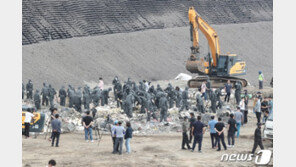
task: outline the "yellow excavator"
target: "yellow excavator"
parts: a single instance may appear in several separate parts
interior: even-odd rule
[[[196,11],[194,7],[190,7],[188,13],[189,20],[190,24],[190,33],[192,44],[191,50],[191,54],[189,58],[186,63],[186,69],[192,73],[197,73],[199,76],[188,81],[188,86],[191,88],[199,88],[204,81],[211,81],[212,88],[216,88],[223,87],[225,83],[229,80],[233,84],[240,82],[244,88],[248,84],[246,80],[241,78],[237,78],[234,76],[245,75],[246,73],[246,63],[243,61],[238,59],[236,54],[229,54],[224,55],[220,54],[219,38],[215,30],[205,21],[201,17]],[[203,33],[207,40],[210,51],[207,56],[201,56],[199,49],[199,36],[198,32],[199,30]]]

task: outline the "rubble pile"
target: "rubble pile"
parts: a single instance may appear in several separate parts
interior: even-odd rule
[[[58,112],[60,116],[60,118],[62,122],[62,130],[61,128],[62,133],[68,133],[76,131],[83,130],[83,127],[81,123],[82,116],[81,113],[80,113],[76,111],[72,108],[64,107],[60,108],[58,108]],[[49,128],[48,124],[50,119],[51,112],[47,109],[45,109],[40,111],[46,115],[46,121],[44,130],[46,133],[48,126]]]
[[[110,132],[110,126],[115,120],[122,121],[124,126],[127,121],[131,122],[134,132],[132,133],[142,135],[153,134],[166,133],[177,132],[181,131],[181,125],[177,108],[170,109],[169,113],[168,114],[168,122],[160,122],[154,119],[153,118],[150,122],[146,122],[147,116],[146,114],[137,113],[137,110],[134,111],[133,116],[132,118],[128,118],[123,112],[121,109],[108,107],[107,106],[105,107],[97,107],[97,114],[95,118],[95,125],[93,126],[98,126],[99,128],[104,130],[108,132]],[[159,118],[159,115],[156,116]]]
[[[101,106],[96,107],[97,112],[94,118],[94,128],[105,132],[106,133],[110,133],[111,126],[115,120],[122,121],[124,127],[127,121],[131,122],[132,127],[134,131],[133,133],[138,135],[165,134],[178,132],[182,132],[182,122],[184,117],[186,116],[190,119],[190,113],[192,112],[196,115],[202,115],[202,123],[207,124],[213,114],[216,118],[221,117],[223,122],[227,123],[229,118],[229,114],[235,110],[236,105],[233,103],[224,104],[221,109],[217,109],[217,113],[211,113],[209,107],[211,106],[209,101],[206,103],[205,101],[205,113],[198,113],[196,109],[196,102],[195,98],[197,90],[193,89],[189,89],[189,102],[191,105],[190,110],[186,111],[183,111],[179,113],[179,109],[175,107],[168,110],[167,118],[167,122],[160,122],[157,120],[151,118],[151,121],[147,122],[147,115],[140,112],[140,107],[134,107],[133,117],[129,119],[122,109],[116,107],[116,103],[111,97],[109,101],[109,105]],[[58,112],[62,121],[62,133],[69,133],[74,132],[83,131],[82,118],[86,114],[83,112],[81,113],[75,110],[74,108],[62,107],[57,104],[55,105],[58,109]],[[42,109],[41,112],[46,114],[46,123],[44,131],[46,132],[47,130],[51,112],[47,109]],[[156,115],[158,119],[160,118],[160,114],[158,111]]]
[[[160,134],[162,133],[169,134],[167,133],[182,132],[182,122],[184,117],[186,116],[190,119],[190,112],[194,112],[196,116],[198,113],[192,110],[178,112],[178,108],[173,108],[169,109],[168,114],[167,122],[160,122],[154,119],[149,122],[146,121],[146,114],[137,113],[135,110],[132,118],[128,118],[121,109],[117,108],[103,107],[97,107],[97,114],[95,120],[95,125],[106,132],[110,132],[110,126],[115,120],[122,121],[124,126],[127,121],[130,121],[135,134],[142,135]],[[221,109],[217,110],[217,113],[199,113],[202,117],[202,122],[207,125],[208,121],[209,121],[211,116],[214,115],[217,117],[221,117],[223,122],[227,122],[229,118],[229,114],[234,110],[229,107],[231,106],[223,106]],[[156,116],[159,118],[159,115]]]

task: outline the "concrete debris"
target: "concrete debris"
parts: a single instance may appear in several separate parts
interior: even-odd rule
[[[97,111],[94,120],[94,128],[99,129],[105,133],[110,133],[111,128],[115,120],[122,121],[124,127],[127,121],[130,121],[135,134],[142,135],[147,135],[165,133],[165,134],[177,132],[181,132],[183,119],[186,115],[189,119],[191,111],[196,115],[194,116],[201,115],[202,117],[202,122],[207,124],[213,114],[217,120],[218,117],[221,117],[223,122],[227,123],[229,118],[229,114],[234,112],[236,109],[236,105],[234,101],[230,101],[230,103],[224,103],[221,109],[217,109],[216,113],[212,113],[210,108],[211,104],[210,101],[204,102],[205,109],[206,113],[201,113],[197,112],[195,96],[196,96],[196,89],[189,89],[189,101],[191,105],[189,111],[183,111],[179,113],[179,109],[175,107],[168,109],[167,118],[167,122],[160,122],[152,118],[151,121],[147,122],[147,117],[146,113],[140,113],[140,107],[134,107],[133,117],[129,119],[121,108],[117,108],[113,98],[110,98],[108,106],[100,106],[96,107]],[[57,104],[58,112],[62,121],[62,133],[70,133],[78,131],[83,131],[82,120],[83,116],[85,116],[85,113],[80,113],[76,111],[73,108],[61,107]],[[42,110],[41,112],[45,113],[48,117],[46,119],[50,118],[50,110]],[[159,110],[156,115],[159,120],[160,117]],[[45,132],[47,127],[45,126]]]

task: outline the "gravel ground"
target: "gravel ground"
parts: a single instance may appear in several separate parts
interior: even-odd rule
[[[27,83],[27,79],[32,79],[36,88],[40,88],[45,81],[56,87],[70,83],[75,86],[84,84],[86,82],[97,82],[99,77],[103,77],[107,83],[110,83],[115,75],[124,80],[129,76],[134,80],[148,79],[146,80],[162,80],[173,79],[180,73],[188,73],[185,68],[185,62],[189,56],[191,43],[189,35],[189,27],[179,27],[175,28],[148,30],[129,33],[121,33],[106,35],[74,38],[62,40],[58,40],[23,46],[23,81]],[[268,82],[271,78],[273,73],[273,22],[257,22],[255,23],[229,24],[223,25],[213,25],[217,32],[220,38],[221,52],[224,53],[228,52],[235,53],[242,59],[246,61],[248,71],[246,77],[252,85],[257,85],[257,80],[258,70],[262,70]],[[205,38],[201,38],[201,51],[204,55],[208,52],[208,48]]]

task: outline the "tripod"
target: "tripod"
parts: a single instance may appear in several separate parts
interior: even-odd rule
[[[48,132],[49,134],[50,128],[50,118],[48,118],[47,122],[46,120],[47,127],[46,125],[47,129],[45,133],[45,141],[47,137]]]

